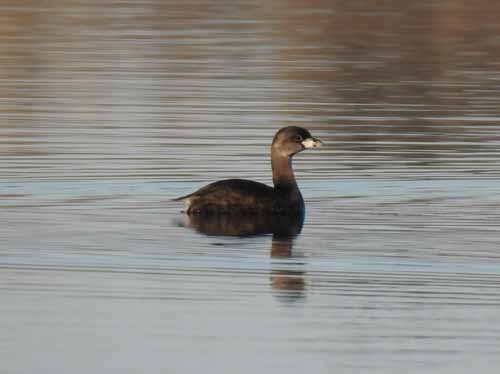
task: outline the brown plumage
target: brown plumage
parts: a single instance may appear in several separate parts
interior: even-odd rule
[[[292,156],[307,148],[321,147],[321,141],[312,137],[308,131],[299,127],[291,126],[280,129],[274,137],[271,148],[271,158],[274,188],[252,180],[236,179],[221,180],[210,184],[188,195],[176,199],[186,201],[186,214],[208,214],[212,213],[223,214],[302,214],[304,210],[304,204],[302,196],[296,182],[291,165]]]

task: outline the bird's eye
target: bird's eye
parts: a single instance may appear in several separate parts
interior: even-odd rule
[[[295,139],[297,142],[301,142],[303,139],[301,135],[296,135]]]

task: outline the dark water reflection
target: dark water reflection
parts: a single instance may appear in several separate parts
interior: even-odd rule
[[[185,215],[185,226],[190,227],[201,233],[210,236],[235,236],[242,237],[267,234],[272,234],[275,239],[283,239],[292,238],[301,233],[304,219],[304,215],[275,215],[239,214],[235,215],[229,214],[197,214],[193,215]]]
[[[0,2],[0,371],[11,373],[47,371],[53,373],[81,372],[134,373],[147,371],[240,373],[245,372],[332,372],[422,373],[496,372],[499,362],[500,316],[500,89],[500,3],[485,1],[279,1],[110,1]],[[308,209],[303,226],[288,222],[275,228],[266,220],[186,222],[178,204],[168,201],[217,179],[243,177],[270,184],[269,144],[276,129],[286,125],[306,126],[329,146],[295,158],[295,172]]]
[[[192,228],[205,235],[212,236],[232,236],[245,237],[257,235],[272,234],[270,253],[270,257],[274,259],[288,259],[292,257],[293,242],[296,236],[300,234],[304,220],[304,215],[278,215],[262,216],[253,214],[247,215],[215,214],[208,214],[206,215],[186,215],[184,226]],[[295,301],[304,297],[305,283],[304,276],[305,272],[299,270],[273,269],[271,272],[271,285],[277,291],[277,295],[281,300],[288,301]],[[302,264],[295,260],[294,265]]]

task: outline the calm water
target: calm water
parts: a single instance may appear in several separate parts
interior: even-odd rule
[[[138,3],[130,1],[88,2],[0,2],[0,335],[0,373],[124,373],[157,372],[267,373],[340,372],[420,373],[497,372],[500,357],[500,7],[490,2],[428,1],[342,2],[269,1],[167,2],[153,0]],[[263,222],[189,222],[172,199],[220,178],[246,177],[270,184],[269,144],[276,129],[286,125],[303,125],[326,143],[326,147],[298,155],[293,163],[308,209],[302,231],[292,223],[288,234],[242,236]]]

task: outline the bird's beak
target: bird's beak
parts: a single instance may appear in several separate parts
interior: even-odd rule
[[[311,148],[314,148],[321,147],[323,144],[320,140],[312,137],[308,138],[307,138],[301,142],[305,149]]]

